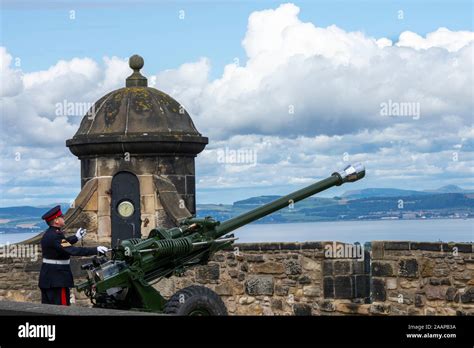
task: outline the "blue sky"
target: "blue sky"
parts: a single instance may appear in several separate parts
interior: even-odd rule
[[[473,1],[412,1],[294,1],[290,4],[274,1],[2,1],[1,42],[2,76],[0,146],[0,206],[40,205],[73,200],[79,191],[80,162],[64,147],[64,141],[74,135],[82,115],[59,117],[54,115],[55,105],[65,100],[76,102],[93,102],[110,90],[122,87],[129,70],[126,59],[137,52],[145,58],[144,74],[160,88],[186,106],[199,131],[210,138],[210,143],[196,161],[198,203],[228,203],[251,196],[287,193],[323,177],[355,160],[367,163],[367,178],[353,186],[331,190],[327,196],[365,187],[394,187],[410,189],[432,189],[451,184],[474,189],[473,78],[472,69],[473,25]],[[256,165],[223,164],[216,160],[219,151],[249,148],[259,155]],[[385,117],[379,109],[390,101],[417,103],[421,108],[421,117]],[[296,113],[289,116],[288,105],[296,107]],[[76,19],[69,19],[73,10]]]
[[[237,57],[245,62],[245,55],[240,42],[245,33],[249,14],[255,11],[278,6],[282,1],[111,1],[94,2],[72,1],[4,1],[2,16],[2,45],[7,46],[11,55],[22,58],[22,69],[27,72],[47,69],[61,59],[71,59],[75,57],[89,57],[99,61],[104,56],[128,57],[136,52],[155,59],[147,61],[145,71],[155,73],[160,70],[170,69],[203,56],[209,57],[213,64],[212,77],[220,76],[224,66]],[[473,26],[473,1],[424,1],[420,0],[392,1],[340,1],[336,0],[314,1],[294,1],[301,9],[300,19],[324,27],[334,24],[347,31],[361,31],[370,36],[383,37],[395,40],[401,32],[408,30],[424,35],[442,26],[452,30],[471,30]],[[180,10],[186,11],[184,21],[178,18]],[[71,9],[75,11],[75,20],[69,19]],[[398,20],[399,10],[403,11],[403,20]]]

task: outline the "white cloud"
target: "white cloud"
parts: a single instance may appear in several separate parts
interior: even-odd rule
[[[421,123],[440,122],[442,117],[448,114],[458,115],[463,124],[470,123],[473,105],[472,42],[473,32],[453,32],[443,28],[427,35],[426,39],[410,40],[405,31],[396,44],[385,38],[371,38],[360,32],[347,32],[334,25],[324,28],[302,21],[298,18],[299,8],[292,4],[285,4],[274,10],[257,11],[250,15],[246,34],[242,43],[248,58],[244,65],[229,64],[225,67],[223,75],[218,79],[205,83],[209,68],[208,64],[195,63],[196,68],[188,73],[181,67],[175,71],[168,71],[157,78],[157,86],[169,92],[187,107],[193,116],[197,125],[213,138],[224,139],[234,133],[255,133],[288,135],[343,134],[368,128],[383,128],[398,122],[413,122],[410,118],[388,118],[380,115],[380,104],[389,101],[419,103],[421,111]],[[195,84],[196,76],[200,76],[200,84]],[[288,113],[292,107],[295,114]]]
[[[65,140],[73,136],[83,115],[71,115],[57,114],[57,105],[64,102],[81,104],[92,103],[111,90],[123,87],[126,76],[130,74],[126,59],[104,57],[103,67],[90,58],[75,58],[69,61],[61,60],[47,70],[29,73],[25,73],[15,66],[11,56],[4,47],[0,47],[1,96],[0,103],[1,112],[0,147],[1,151],[0,162],[0,197],[2,205],[37,204],[42,201],[63,202],[75,197],[80,187],[80,169],[79,162],[65,146]]]
[[[405,124],[398,124],[382,130],[365,130],[358,133],[332,136],[322,135],[310,137],[300,136],[296,138],[290,138],[271,135],[237,135],[225,140],[213,142],[197,159],[199,171],[199,187],[203,190],[209,190],[218,187],[222,188],[275,187],[284,184],[301,186],[322,178],[352,162],[363,162],[367,167],[367,179],[354,185],[361,187],[400,187],[416,189],[435,188],[448,184],[456,184],[466,187],[473,187],[474,152],[467,147],[474,142],[472,135],[463,138],[469,131],[469,127],[463,127],[455,131],[449,130],[443,133],[442,126],[425,129],[410,127]],[[229,150],[250,149],[257,153],[257,164],[252,167],[229,163],[221,163],[218,159],[218,153],[226,148]],[[454,147],[459,139],[463,139],[460,149]],[[277,193],[289,192],[290,188],[281,190]],[[237,171],[235,167],[241,168],[238,175],[234,175]],[[457,152],[457,159],[452,155]],[[349,189],[343,186],[342,191]]]
[[[416,33],[410,31],[406,31],[401,34],[397,43],[397,46],[402,47],[410,47],[418,50],[423,49],[428,49],[434,47],[446,49],[451,52],[455,52],[468,45],[474,40],[474,33],[469,31],[451,31],[446,28],[442,27],[437,30],[426,35],[426,39]]]
[[[23,89],[23,83],[20,70],[11,67],[12,63],[12,57],[7,51],[5,47],[0,47],[0,97],[9,97],[14,96],[20,93]]]
[[[173,96],[179,95],[181,98],[177,100],[188,110],[198,111],[201,106],[199,99],[201,92],[209,83],[208,78],[211,67],[209,59],[202,57],[196,62],[183,64],[177,69],[171,69],[163,71],[149,78],[149,85],[158,89],[166,91]]]

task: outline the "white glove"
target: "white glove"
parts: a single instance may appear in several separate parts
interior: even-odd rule
[[[77,234],[75,234],[79,241],[80,240],[86,235],[87,231],[86,229],[80,228],[79,228],[76,233]]]
[[[100,254],[106,254],[106,253],[109,249],[107,247],[103,246],[98,246],[97,248],[97,252]]]

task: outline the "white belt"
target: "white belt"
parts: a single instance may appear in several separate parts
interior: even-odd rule
[[[58,264],[65,265],[70,264],[70,260],[56,260],[43,258],[43,263],[52,264]]]

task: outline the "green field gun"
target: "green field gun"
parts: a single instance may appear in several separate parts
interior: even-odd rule
[[[217,221],[210,217],[200,218],[189,218],[182,221],[178,227],[168,229],[158,228],[151,231],[146,239],[137,238],[124,240],[111,250],[111,260],[107,259],[106,256],[94,258],[92,262],[81,267],[87,271],[87,281],[77,286],[77,290],[85,292],[95,307],[158,312],[180,315],[226,315],[227,311],[223,302],[216,293],[205,287],[193,285],[176,292],[168,301],[152,286],[162,278],[183,274],[186,269],[198,265],[205,265],[215,252],[230,247],[236,239],[231,232],[243,226],[317,193],[342,184],[359,180],[365,176],[365,166],[359,164],[350,165],[340,172],[336,172],[327,178],[240,215],[222,222]]]

